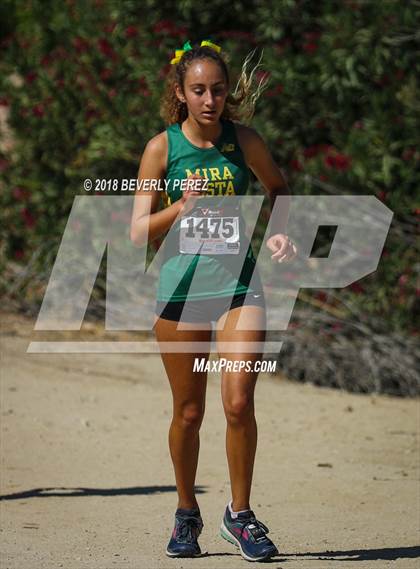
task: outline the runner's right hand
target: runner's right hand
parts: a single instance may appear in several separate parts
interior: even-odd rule
[[[207,193],[205,192],[194,189],[188,189],[184,191],[183,190],[181,200],[182,205],[181,214],[184,215],[192,210],[195,206],[197,198],[201,197]],[[197,180],[199,179],[204,180],[204,177],[196,174],[192,174],[186,179],[193,179]]]

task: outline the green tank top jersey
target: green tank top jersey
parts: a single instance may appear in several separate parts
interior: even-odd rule
[[[179,301],[221,297],[253,291],[249,286],[256,262],[249,240],[245,239],[243,219],[239,217],[239,225],[241,236],[240,244],[249,248],[239,268],[233,259],[239,255],[212,254],[196,254],[180,253],[179,244],[180,221],[175,226],[177,240],[167,238],[165,242],[164,261],[161,267],[157,295],[159,301]],[[246,194],[250,180],[248,168],[237,140],[234,122],[221,119],[222,132],[215,145],[210,148],[201,148],[194,145],[185,137],[179,123],[172,124],[166,129],[168,138],[168,157],[166,178],[167,188],[164,194],[164,205],[168,206],[181,198],[182,192],[179,182],[173,181],[186,179],[192,174],[198,174],[208,179],[206,196],[220,197],[220,203],[230,201],[223,196],[236,196]],[[198,286],[194,285],[194,291],[188,292],[193,277]],[[201,197],[196,201],[203,204],[206,197]],[[257,274],[259,290],[263,289]],[[218,201],[213,198],[209,201],[213,204]]]

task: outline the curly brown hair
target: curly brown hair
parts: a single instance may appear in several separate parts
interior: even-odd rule
[[[188,116],[187,105],[177,98],[175,90],[177,84],[184,93],[183,87],[186,71],[193,61],[208,59],[220,66],[225,77],[228,88],[230,87],[230,81],[227,63],[220,53],[207,46],[200,46],[184,52],[179,62],[171,67],[166,79],[165,88],[161,101],[160,114],[167,126],[176,123],[182,123]],[[269,82],[262,78],[254,91],[253,84],[254,73],[260,65],[262,54],[257,64],[248,72],[247,68],[256,50],[256,48],[247,55],[244,61],[239,79],[233,93],[229,92],[227,96],[221,118],[249,122],[254,114],[256,101]]]

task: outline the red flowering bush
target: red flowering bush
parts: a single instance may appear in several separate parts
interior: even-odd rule
[[[75,195],[83,193],[83,178],[135,178],[139,157],[148,138],[165,128],[158,114],[159,100],[171,56],[188,39],[196,43],[208,37],[220,44],[229,56],[234,86],[245,55],[256,46],[264,49],[263,64],[256,75],[258,80],[268,78],[270,83],[257,104],[253,125],[266,139],[278,164],[285,170],[293,194],[345,193],[378,196],[396,215],[377,271],[340,293],[369,313],[387,315],[393,326],[413,328],[420,297],[416,296],[415,224],[419,205],[414,203],[420,182],[416,113],[418,97],[416,47],[414,43],[415,19],[413,6],[387,2],[348,1],[332,5],[293,0],[269,4],[252,1],[247,11],[234,4],[226,11],[224,2],[217,0],[200,9],[192,0],[175,5],[167,0],[137,4],[130,1],[97,0],[89,4],[80,0],[49,3],[47,11],[39,0],[28,3],[5,2],[0,42],[0,119],[3,133],[0,156],[2,235],[2,267],[10,259],[26,264],[35,251],[49,242],[48,253],[58,246]]]

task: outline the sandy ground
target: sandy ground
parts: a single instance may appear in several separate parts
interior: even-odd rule
[[[222,514],[230,495],[224,438],[226,425],[220,398],[220,376],[209,374],[206,414],[201,431],[201,445],[197,484],[198,498],[205,524],[199,545],[209,554],[199,559],[168,559],[164,553],[172,527],[177,498],[167,441],[172,405],[169,385],[158,355],[27,354],[28,341],[37,339],[32,320],[3,313],[1,345],[1,569],[98,568],[126,567],[135,569],[232,568],[247,566],[235,548],[220,538],[218,533]],[[269,562],[274,569],[384,568],[391,567],[406,569],[419,567],[419,401],[380,396],[362,396],[290,382],[278,376],[260,375],[256,391],[256,409],[259,437],[251,504],[258,517],[268,525],[281,554]]]

